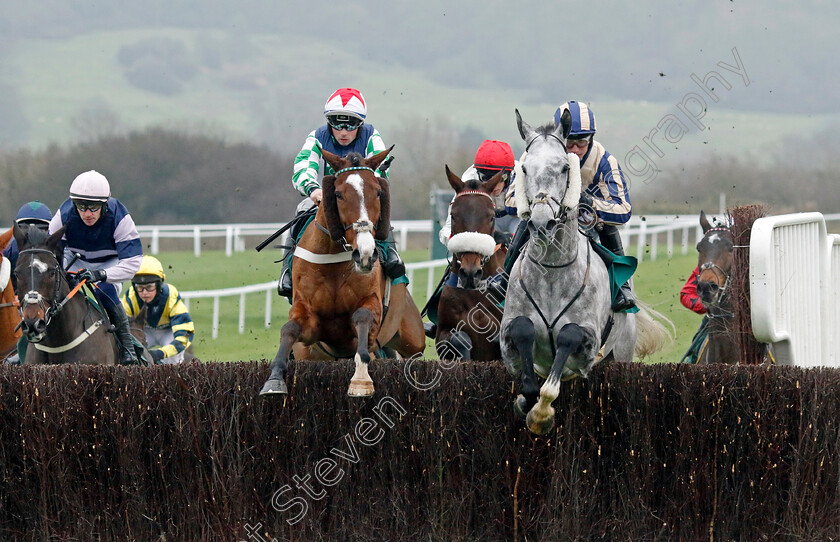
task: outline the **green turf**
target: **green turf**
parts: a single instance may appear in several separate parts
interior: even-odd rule
[[[226,361],[272,359],[279,344],[279,330],[288,315],[289,303],[276,295],[272,295],[271,328],[264,328],[265,293],[246,295],[246,317],[244,334],[238,334],[239,296],[223,299],[220,303],[219,337],[214,340],[211,336],[213,301],[209,299],[193,300],[190,305],[190,312],[196,324],[197,332],[194,345],[195,353],[200,359]],[[276,280],[281,265],[272,263],[278,258],[279,251],[265,251],[261,253],[250,250],[226,257],[223,251],[204,251],[197,259],[191,251],[167,252],[158,255],[164,266],[168,282],[185,291],[227,288]],[[635,276],[635,288],[640,298],[673,321],[677,330],[676,339],[664,350],[653,356],[648,362],[674,362],[679,360],[687,347],[700,321],[700,317],[684,308],[679,303],[679,290],[696,264],[696,254],[667,259],[661,258],[657,262],[642,261]],[[414,296],[419,308],[426,302],[426,272],[418,272],[414,278]],[[428,260],[428,250],[407,250],[402,253],[407,262]],[[427,340],[426,357],[435,357],[432,340]],[[440,268],[436,273],[435,284],[443,272]]]

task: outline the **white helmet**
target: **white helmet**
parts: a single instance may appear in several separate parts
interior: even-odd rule
[[[90,170],[77,176],[72,183],[70,189],[70,198],[94,201],[107,202],[111,194],[109,183],[105,176],[94,170]]]
[[[361,92],[353,88],[342,88],[335,91],[327,100],[324,107],[324,113],[326,117],[338,115],[353,117],[359,120],[364,121],[366,117],[366,104]]]

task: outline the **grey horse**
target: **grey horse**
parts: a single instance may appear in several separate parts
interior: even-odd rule
[[[578,227],[578,204],[581,188],[579,157],[566,151],[565,141],[571,127],[571,120],[567,112],[556,127],[554,123],[535,129],[524,122],[517,109],[516,115],[519,131],[526,145],[526,152],[520,160],[522,172],[516,179],[515,196],[520,217],[528,220],[531,239],[512,268],[501,327],[501,353],[508,371],[515,377],[522,376],[522,389],[514,404],[517,414],[525,418],[529,429],[536,434],[544,434],[554,426],[554,410],[551,404],[559,394],[561,381],[578,376],[586,377],[594,364],[603,359],[625,362],[632,361],[634,354],[642,356],[655,352],[665,344],[669,334],[665,326],[651,318],[649,307],[642,303],[638,314],[611,313],[608,269]],[[637,324],[646,338],[637,345]],[[546,379],[542,387],[538,386],[537,375]]]

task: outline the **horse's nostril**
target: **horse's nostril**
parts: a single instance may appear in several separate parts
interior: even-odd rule
[[[46,322],[42,319],[38,319],[35,323],[34,328],[36,333],[42,333],[46,331]]]
[[[555,219],[551,219],[547,222],[546,227],[547,231],[552,231],[556,228],[557,223]]]
[[[352,253],[352,259],[354,263],[359,264],[361,261],[361,257],[360,252],[358,249],[354,249]]]

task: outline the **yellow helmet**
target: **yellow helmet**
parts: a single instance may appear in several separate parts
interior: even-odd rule
[[[144,255],[139,269],[133,278],[131,283],[138,284],[143,284],[161,281],[165,281],[165,274],[161,263],[157,258],[148,255]]]

